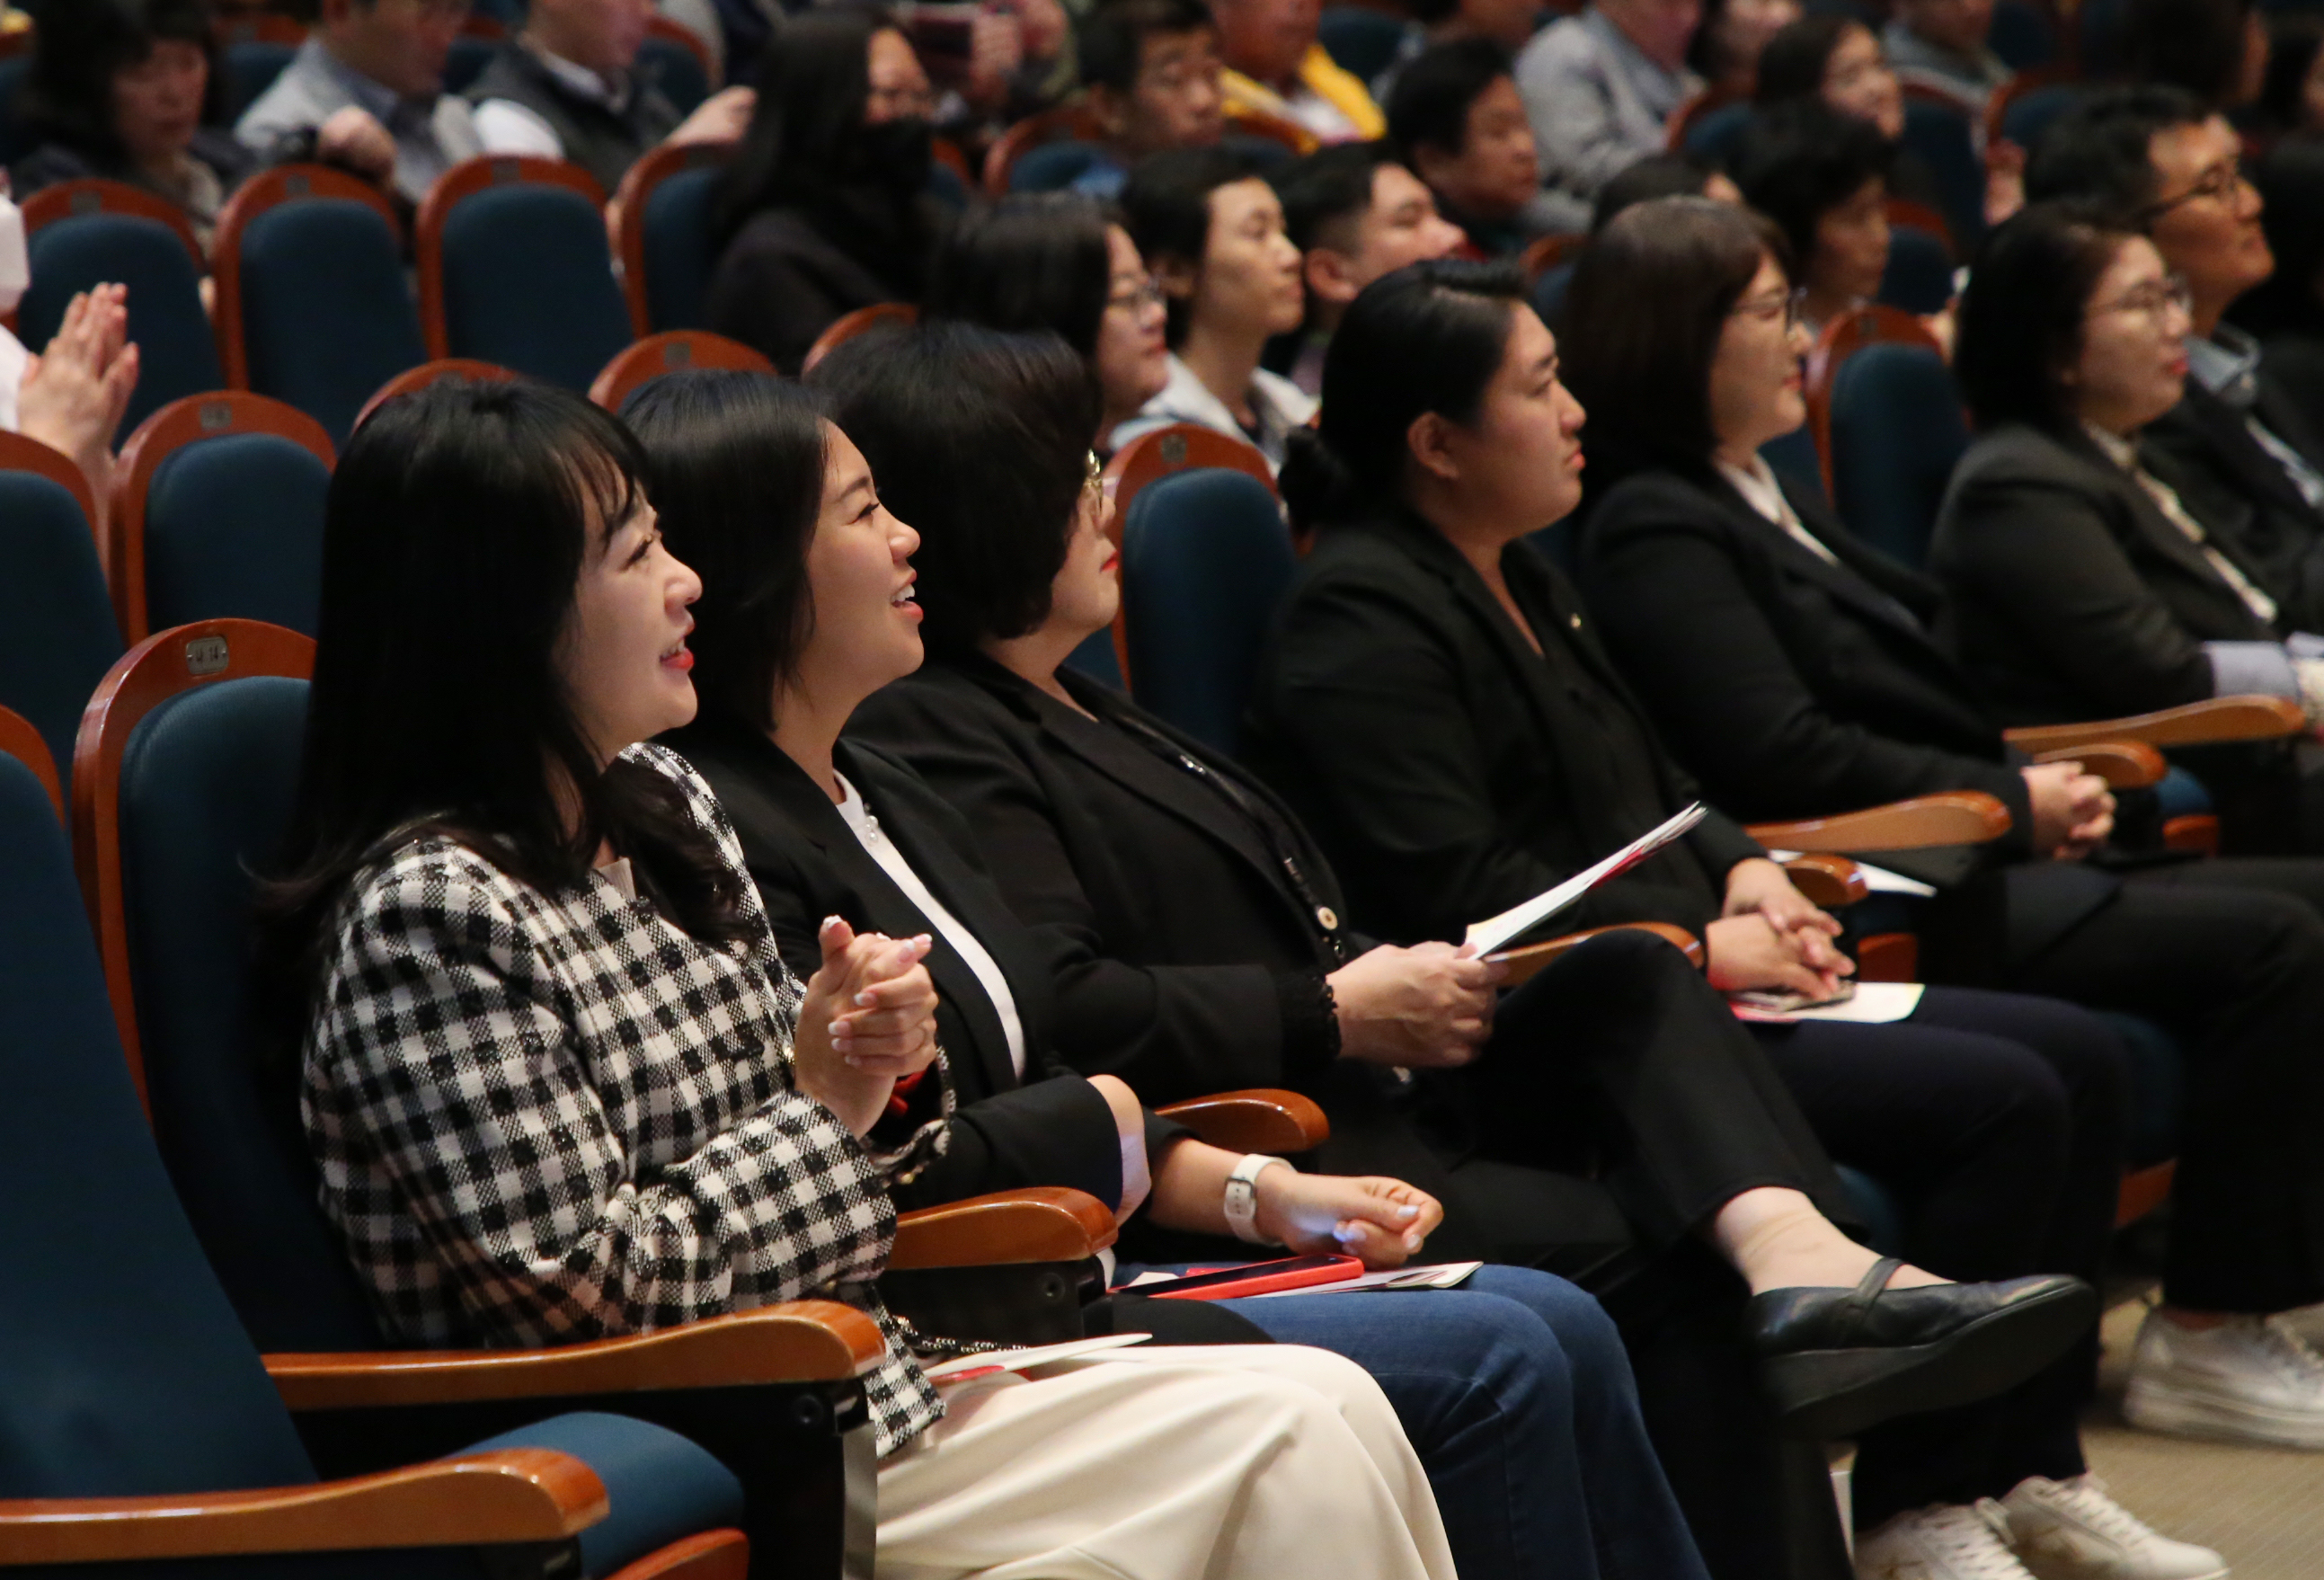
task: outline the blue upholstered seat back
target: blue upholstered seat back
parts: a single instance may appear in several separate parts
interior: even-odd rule
[[[271,872],[296,788],[308,688],[304,680],[254,676],[204,685],[161,704],[133,731],[122,759],[119,814],[129,949],[149,1096],[161,1150],[190,1220],[251,1335],[263,1350],[336,1350],[377,1346],[378,1334],[340,1247],[316,1204],[312,1170],[296,1128],[294,1061],[262,1067],[250,991],[252,873]]]
[[[324,515],[330,473],[318,456],[290,439],[272,434],[243,432],[201,440],[169,455],[156,470],[148,495],[145,526],[145,572],[149,627],[156,631],[197,620],[234,616],[260,620],[313,635],[317,625]]]
[[[1967,113],[1946,106],[1910,99],[1905,106],[1905,125],[1900,142],[1923,162],[1933,180],[1941,206],[1952,227],[1954,238],[1964,249],[1973,246],[1985,229],[1986,172]]]
[[[1891,228],[1889,254],[1876,300],[1884,304],[1921,315],[1940,313],[1953,295],[1953,264],[1945,239],[1913,226],[1898,226]]]
[[[159,221],[122,214],[94,212],[60,219],[42,227],[30,239],[32,285],[19,307],[19,338],[36,351],[46,346],[60,325],[70,298],[100,283],[122,283],[128,288],[129,336],[140,348],[140,376],[119,432],[124,438],[153,411],[175,399],[225,388],[226,378],[199,291],[200,272],[179,235]]]
[[[1203,468],[1173,475],[1148,485],[1137,495],[1124,529],[1122,570],[1132,693],[1139,703],[1219,751],[1235,752],[1260,649],[1294,575],[1296,557],[1273,494],[1257,479],[1237,470]]]
[[[239,120],[243,113],[272,85],[295,57],[298,47],[285,42],[258,40],[241,40],[228,42],[220,52],[219,67],[225,79],[225,121],[229,125]]]
[[[1079,180],[1102,155],[1102,150],[1089,143],[1067,139],[1048,142],[1026,152],[1009,167],[1009,185],[1011,192],[1043,192],[1065,189]]]
[[[655,331],[708,328],[706,294],[715,261],[711,232],[713,205],[720,172],[715,166],[701,166],[677,173],[661,181],[647,197],[643,223],[647,297],[651,325]]]
[[[25,716],[45,738],[60,776],[69,777],[75,738],[82,708],[111,664],[122,655],[123,645],[88,524],[71,494],[50,479],[30,473],[0,471],[0,704]]]
[[[1402,18],[1369,6],[1344,5],[1326,6],[1321,15],[1317,38],[1335,63],[1368,84],[1379,76],[1395,60],[1402,45],[1406,25]]]
[[[365,401],[392,376],[428,360],[418,310],[406,281],[396,236],[383,217],[365,204],[345,199],[309,199],[281,205],[258,216],[242,232],[241,256],[244,337],[252,390],[293,405],[319,421],[336,446],[343,446]]]
[[[613,270],[604,224],[598,208],[572,188],[521,181],[487,188],[461,201],[446,218],[443,230],[443,281],[449,354],[485,361],[583,393],[606,363],[631,342],[631,322]]]
[[[0,1222],[0,1498],[149,1494],[299,1483],[314,1476],[288,1416],[175,1200],[130,1081],[62,831],[38,781],[14,758],[0,756],[0,1189],[15,1206]]]
[[[1864,347],[1842,364],[1833,381],[1831,425],[1835,503],[1843,520],[1859,538],[1910,566],[1921,566],[1951,470],[1969,441],[1958,393],[1948,370],[1936,352],[1917,345],[1885,344]]]
[[[633,68],[640,78],[658,88],[681,115],[691,114],[712,92],[710,81],[698,57],[684,45],[668,38],[650,36],[641,45]]]

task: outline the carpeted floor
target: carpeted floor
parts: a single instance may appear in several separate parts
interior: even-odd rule
[[[2144,1305],[2133,1300],[2113,1307],[2105,1325],[2106,1357],[2102,1397],[2086,1423],[2085,1440],[2089,1461],[2124,1505],[2166,1534],[2214,1548],[2228,1558],[2234,1580],[2324,1580],[2324,1454],[2246,1446],[2164,1437],[2129,1428],[2118,1416],[2122,1376]]]

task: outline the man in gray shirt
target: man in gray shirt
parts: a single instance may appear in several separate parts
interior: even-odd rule
[[[1987,43],[1994,13],[1994,0],[1898,0],[1894,17],[1882,31],[1882,43],[1888,63],[1903,82],[1936,90],[1958,101],[1966,112],[1981,115],[1992,93],[2010,79],[2012,72]]]
[[[1534,37],[1517,59],[1516,78],[1533,129],[1548,194],[1563,199],[1567,228],[1579,233],[1589,228],[1590,200],[1604,182],[1637,160],[1664,150],[1670,115],[1704,85],[1684,64],[1686,51],[1702,17],[1702,0],[1597,0],[1584,13],[1562,19]]]
[[[244,114],[235,128],[238,138],[271,161],[309,156],[343,163],[389,185],[406,200],[418,205],[434,181],[453,165],[484,152],[466,102],[442,93],[444,65],[469,10],[469,0],[322,0],[319,20],[293,61]]]

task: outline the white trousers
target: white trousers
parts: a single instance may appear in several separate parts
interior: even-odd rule
[[[884,1580],[1454,1580],[1442,1522],[1425,1474],[1386,1399],[1368,1373],[1341,1356],[1295,1344],[1134,1348],[945,1389],[948,1416],[880,1466],[877,1576]]]

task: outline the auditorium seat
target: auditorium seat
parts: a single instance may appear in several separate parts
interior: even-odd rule
[[[327,166],[298,164],[276,167],[255,175],[238,190],[221,216],[214,245],[217,328],[227,388],[249,390],[290,403],[318,422],[335,445],[344,443],[364,402],[386,379],[427,359],[427,348],[401,259],[401,225],[388,199],[371,184]]]
[[[1852,531],[1889,556],[1916,568],[1925,561],[1929,541],[1954,466],[1968,448],[1969,435],[1957,387],[1938,353],[1925,346],[1900,344],[1869,345],[1839,365],[1832,377],[1831,402],[1831,455],[1835,506]]]
[[[355,427],[358,427],[380,404],[397,396],[416,392],[446,378],[493,381],[513,381],[521,375],[497,365],[472,359],[447,358],[429,361],[394,376],[372,393],[359,413]]]
[[[659,89],[682,115],[692,114],[714,91],[712,67],[707,48],[681,24],[656,14],[648,19],[648,32],[632,64],[636,77]]]
[[[632,340],[631,319],[613,267],[603,215],[604,195],[588,173],[566,162],[523,156],[486,156],[462,162],[438,180],[420,208],[415,247],[422,330],[430,356],[482,359],[574,391],[586,392],[604,365]]]
[[[624,176],[613,205],[616,251],[634,335],[641,337],[658,331],[707,328],[706,294],[716,260],[712,236],[712,210],[719,174],[733,151],[729,143],[659,147],[639,160]]]
[[[298,1575],[304,1580],[424,1580],[475,1561],[464,1550],[504,1547],[512,1564],[578,1535],[583,1573],[611,1576],[636,1559],[696,1560],[687,1580],[741,1580],[742,1487],[703,1448],[666,1429],[609,1415],[561,1415],[477,1444],[458,1465],[377,1465],[371,1483],[322,1483],[284,1397],[224,1294],[171,1190],[106,1012],[106,993],[61,828],[32,774],[13,757],[0,756],[0,1187],[39,1210],[13,1212],[0,1227],[0,1548],[13,1563],[81,1563],[144,1559],[137,1574],[203,1574],[226,1580]],[[387,1368],[376,1358],[346,1365],[359,1391],[384,1392]],[[700,1538],[715,1530],[719,1563]],[[602,1476],[569,1451],[595,1457]]]
[[[589,391],[591,401],[606,410],[618,412],[634,392],[667,374],[697,368],[776,373],[773,364],[753,347],[706,331],[674,331],[643,338],[617,356],[600,374]]]
[[[71,461],[20,435],[0,432],[0,559],[7,568],[0,577],[0,704],[23,716],[38,730],[60,773],[70,772],[74,737],[84,704],[124,647],[104,579],[88,485]]]
[[[838,346],[862,335],[910,325],[917,320],[917,308],[907,302],[881,302],[851,311],[832,323],[812,344],[802,361],[802,373],[811,371]]]
[[[1366,5],[1339,5],[1323,8],[1318,26],[1318,41],[1335,63],[1368,85],[1395,62],[1403,43],[1407,25],[1401,16]]]
[[[245,392],[218,392],[173,402],[143,423],[124,448],[115,477],[108,535],[107,576],[124,642],[134,644],[152,630],[226,616],[265,621],[310,635],[316,631],[326,499],[336,454],[329,438],[313,419],[283,403]]]
[[[14,758],[32,772],[48,796],[60,827],[65,822],[66,811],[61,785],[52,753],[38,729],[20,714],[5,707],[0,707],[0,753]]]
[[[997,198],[1017,190],[1034,191],[1056,189],[1078,176],[1094,153],[1104,132],[1092,112],[1081,105],[1067,105],[1019,120],[1006,129],[987,152],[981,176],[986,195]],[[1076,143],[1079,151],[1065,157],[1052,170],[1045,168],[1036,182],[1036,172],[1028,171],[1020,178],[1017,169],[1019,162],[1054,143]],[[1058,178],[1056,171],[1071,170]]]
[[[1977,150],[1969,115],[1954,105],[1918,96],[1908,87],[1901,146],[1915,154],[1932,176],[1941,208],[1949,223],[1957,253],[1971,250],[1985,231],[1986,171]]]

